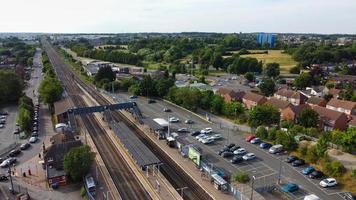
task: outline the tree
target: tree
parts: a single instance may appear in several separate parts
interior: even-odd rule
[[[140,95],[142,92],[140,87],[138,83],[131,85],[128,90],[128,93],[134,95]]]
[[[317,126],[319,122],[319,114],[317,112],[310,108],[305,108],[307,109],[302,110],[298,118],[298,124],[299,124],[307,128],[312,127],[317,127]]]
[[[295,78],[294,82],[294,86],[298,88],[299,89],[303,89],[309,86],[311,86],[312,82],[312,78],[310,74],[308,73],[303,73],[301,74],[297,77]]]
[[[217,70],[222,67],[223,63],[223,58],[221,53],[219,52],[214,52],[214,54],[212,58],[212,61],[211,62],[214,68],[216,68],[216,70]]]
[[[171,79],[163,78],[165,79],[160,79],[156,82],[155,87],[155,91],[156,89],[157,94],[159,97],[163,97],[167,94],[169,90],[174,84],[173,80]]]
[[[12,72],[3,70],[0,70],[0,104],[2,103],[17,102],[22,93],[24,87],[23,82],[19,76]]]
[[[326,133],[322,135],[318,140],[316,146],[316,152],[318,156],[319,157],[323,157],[325,154],[327,150],[330,136],[331,135]]]
[[[18,123],[22,131],[23,129],[25,132],[29,132],[31,130],[32,124],[32,113],[28,110],[24,108],[20,108],[19,111],[18,119]]]
[[[308,149],[306,145],[301,145],[298,149],[299,154],[303,155],[301,156],[306,156]]]
[[[222,111],[223,106],[224,102],[224,98],[218,95],[214,95],[211,103],[211,109],[213,113],[220,114]]]
[[[343,134],[342,133],[341,145],[344,151],[351,153],[352,152],[356,150],[356,129],[354,126],[353,128],[346,129],[348,130]]]
[[[231,178],[231,182],[235,182],[237,181],[241,183],[245,183],[249,182],[250,179],[248,174],[245,172],[237,172],[233,174]]]
[[[276,138],[277,129],[278,128],[274,127],[268,130],[268,140],[275,140]]]
[[[266,96],[270,96],[274,93],[275,89],[275,84],[273,80],[269,78],[265,79],[264,79],[259,86],[258,86],[261,91],[262,94]]]
[[[340,163],[342,162],[337,161],[333,161],[331,162],[329,161],[325,163],[323,167],[323,171],[330,176],[335,177],[339,177],[346,171],[345,167]]]
[[[64,159],[64,168],[65,172],[67,172],[72,179],[73,181],[77,182],[82,180],[82,177],[86,175],[90,170],[90,168],[93,162],[95,157],[95,153],[91,151],[90,147],[86,145],[78,147],[76,147],[71,149],[65,154]]]
[[[222,113],[227,116],[232,117],[236,117],[243,113],[244,112],[244,108],[242,104],[239,102],[224,102],[223,104]]]
[[[115,74],[112,70],[110,66],[107,66],[99,68],[98,72],[97,73],[94,78],[95,83],[97,83],[101,81],[103,79],[108,79],[110,82],[115,80],[116,79],[116,75]]]
[[[294,66],[296,67],[293,67],[288,71],[292,74],[299,74],[300,72],[300,70],[298,66]]]
[[[58,79],[51,77],[46,76],[45,79],[43,79],[39,87],[39,93],[42,100],[46,103],[51,105],[55,102],[59,100],[60,100],[61,97],[63,92],[63,89]]]
[[[314,146],[309,146],[307,150],[306,156],[306,160],[311,163],[316,163],[319,159],[317,151],[315,146],[313,145]]]
[[[256,136],[262,139],[267,139],[268,137],[268,133],[267,129],[263,126],[259,126],[256,130],[255,135],[256,133]]]
[[[274,63],[268,63],[267,62],[265,71],[267,76],[273,78],[274,78],[278,76],[279,76],[280,72],[280,67],[279,63],[278,63],[272,62]]]
[[[295,150],[298,146],[298,145],[295,140],[293,136],[292,135],[282,131],[278,130],[276,133],[276,143],[278,144],[282,144],[284,149],[287,150]]]
[[[255,77],[254,77],[253,73],[249,72],[245,73],[244,77],[250,82],[252,82],[253,81]]]
[[[264,104],[266,105],[259,105],[254,107],[249,113],[248,124],[252,127],[257,127],[261,125],[268,126],[279,123],[280,119],[280,114],[278,110],[274,106]]]

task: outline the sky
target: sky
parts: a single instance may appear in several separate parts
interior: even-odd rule
[[[314,33],[341,33],[356,34],[356,0],[0,0],[0,32],[35,32],[58,33],[116,33],[139,32],[188,32],[192,31],[203,32],[222,32],[226,33],[241,32]]]

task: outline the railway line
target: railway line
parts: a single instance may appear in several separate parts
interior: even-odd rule
[[[187,187],[188,189],[184,190],[184,199],[188,199],[207,200],[212,199],[210,195],[205,191],[188,175],[175,163],[172,160],[168,155],[153,142],[149,139],[147,135],[144,133],[135,125],[130,121],[120,112],[117,111],[112,113],[115,120],[124,122],[127,127],[135,134],[139,137],[142,142],[151,149],[160,160],[165,163],[165,164],[160,167],[162,173],[170,182],[176,189]],[[76,74],[73,70],[68,67],[58,58],[58,62],[62,62],[62,64],[56,66],[61,66],[61,71],[56,74],[61,74],[62,78],[67,79],[67,83],[70,85],[75,85],[78,87],[76,83],[86,90],[86,92],[92,96],[99,104],[104,105],[110,104],[110,102],[99,93],[94,87],[83,82]],[[54,51],[53,47],[49,47],[50,50]],[[107,152],[115,152],[113,149]],[[75,90],[73,95],[78,94]],[[56,54],[56,52],[51,52],[51,54]],[[86,124],[91,122],[87,121],[86,120]],[[55,57],[59,55],[51,55]]]
[[[92,138],[109,172],[112,179],[120,194],[120,199],[137,199],[142,200],[151,199],[151,198],[140,182],[136,177],[120,153],[101,126],[100,126],[93,114],[88,114],[90,115],[81,116],[82,121]],[[51,46],[46,42],[44,42],[45,49],[58,76],[74,104],[79,107],[83,107],[87,106],[80,95],[83,94],[81,90],[73,79],[73,74],[66,69],[65,65]]]

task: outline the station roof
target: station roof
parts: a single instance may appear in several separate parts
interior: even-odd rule
[[[54,114],[57,115],[55,116],[60,115],[64,113],[68,111],[67,110],[72,108],[74,107],[74,103],[72,101],[69,97],[67,97],[63,99],[54,103]]]
[[[145,144],[143,144],[139,138],[122,122],[113,122],[112,121],[111,126],[112,129],[119,138],[136,162],[141,168],[143,168],[147,166],[153,165],[161,163],[161,162]]]
[[[163,127],[155,121],[150,118],[144,118],[143,121],[143,123],[150,127],[152,129],[156,131],[158,130],[162,130],[165,128]]]

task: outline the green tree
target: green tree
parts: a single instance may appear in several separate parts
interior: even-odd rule
[[[161,79],[157,81],[155,85],[155,89],[157,93],[157,94],[159,97],[163,97],[167,94],[169,90],[174,84],[174,83],[171,79],[163,78],[165,79]]]
[[[300,70],[298,66],[294,66],[296,67],[293,67],[288,71],[292,74],[299,74],[300,72]]]
[[[263,126],[259,126],[256,130],[255,135],[256,133],[256,136],[262,139],[267,139],[268,137],[268,133],[267,129]]]
[[[294,82],[294,86],[298,88],[299,89],[303,89],[309,86],[311,86],[312,82],[312,78],[310,74],[308,73],[303,73],[301,74],[297,77],[295,78]]]
[[[280,67],[279,63],[278,63],[272,62],[274,63],[268,63],[267,62],[265,71],[267,76],[273,78],[274,78],[278,76],[279,76],[280,72]]]
[[[244,77],[250,82],[252,82],[253,81],[255,77],[254,77],[253,73],[249,72],[245,73]]]
[[[23,82],[19,76],[18,76],[14,73],[10,71],[4,70],[0,70],[0,104],[3,103],[17,102],[21,95],[24,88],[24,86]]]
[[[219,114],[222,113],[222,109],[224,104],[224,98],[218,95],[214,95],[212,99],[211,105],[211,109],[213,113]]]
[[[346,129],[348,130],[342,135],[341,143],[341,147],[342,145],[343,150],[350,153],[356,150],[356,129],[354,126],[353,128]]]
[[[250,179],[248,174],[245,172],[237,172],[233,174],[231,178],[231,182],[236,182],[236,181],[241,183],[245,183],[249,182]]]
[[[307,109],[303,109],[298,117],[298,120],[297,120],[299,124],[307,128],[312,127],[317,127],[317,126],[319,122],[319,114],[317,112],[310,108],[305,108]]]
[[[21,108],[19,109],[18,122],[21,129],[22,130],[23,130],[28,133],[31,129],[32,125],[32,115],[30,111],[24,108]]]
[[[277,129],[276,127],[272,127],[274,128],[270,128],[268,131],[268,140],[275,140],[276,139]]]
[[[328,161],[327,163],[326,161],[323,167],[323,171],[330,176],[334,177],[338,177],[342,176],[342,174],[346,171],[345,167],[340,163],[342,162],[336,161]]]
[[[298,146],[298,145],[295,140],[293,136],[285,132],[278,130],[276,133],[276,143],[278,144],[282,144],[284,149],[287,150],[295,150]]]
[[[90,168],[93,162],[95,157],[95,153],[91,151],[90,147],[86,145],[78,147],[76,147],[71,149],[65,154],[64,159],[64,168],[65,172],[67,172],[72,179],[73,181],[77,182],[82,180],[83,176],[85,176],[90,170]]]
[[[103,79],[108,79],[110,82],[115,80],[116,78],[116,76],[114,72],[113,72],[111,67],[110,66],[107,66],[103,67],[99,68],[99,69],[97,73],[94,78],[94,82],[97,83],[101,81]]]
[[[302,156],[306,156],[308,149],[309,148],[305,145],[301,145],[298,149],[298,151]]]
[[[255,106],[249,113],[248,124],[252,127],[257,127],[261,125],[268,126],[279,123],[280,119],[280,114],[278,110],[274,106],[270,105],[257,105],[259,106]]]
[[[322,135],[318,140],[316,146],[316,152],[318,156],[319,157],[323,157],[325,154],[327,150],[330,136],[331,135],[326,133]]]
[[[223,104],[222,113],[227,116],[232,117],[236,117],[243,113],[244,112],[244,108],[242,104],[239,102],[224,102]]]
[[[275,89],[275,84],[273,80],[269,78],[265,79],[261,82],[259,86],[258,86],[261,91],[262,94],[266,96],[270,96],[274,93]]]
[[[63,89],[58,79],[46,76],[42,81],[40,84],[39,89],[39,93],[42,100],[46,103],[51,105],[55,102],[59,100],[60,100],[61,96],[63,92]]]
[[[139,84],[136,83],[136,84],[131,85],[128,90],[128,93],[134,95],[140,95],[142,93],[141,88],[139,85]]]
[[[314,146],[309,146],[307,150],[306,156],[306,160],[311,163],[316,163],[319,159],[316,147],[313,145]]]

